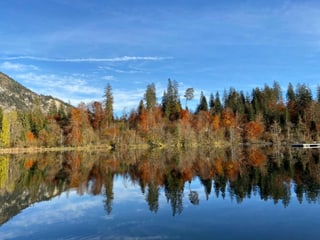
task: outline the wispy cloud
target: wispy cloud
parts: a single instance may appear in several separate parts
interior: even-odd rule
[[[87,80],[69,75],[71,76],[66,76],[62,75],[62,76],[54,74],[40,74],[30,73],[27,73],[23,74],[19,74],[15,77],[22,80],[27,83],[31,83],[36,86],[43,87],[46,89],[50,89],[55,88],[64,89],[65,91],[66,92],[71,93],[75,93],[94,94],[101,93],[101,90],[97,88],[90,86]]]
[[[106,76],[101,77],[101,79],[109,81],[116,81],[116,78],[114,76],[110,75],[106,75]]]
[[[24,85],[31,89],[33,91],[39,94],[50,95],[60,99],[66,102],[69,102],[75,106],[82,102],[88,103],[95,100],[99,100],[103,94],[103,88],[98,86],[96,82],[92,82],[91,78],[84,76],[68,75],[46,74],[39,74],[32,72],[27,73],[21,73],[14,75],[14,78]]]
[[[0,69],[10,71],[18,71],[16,72],[31,70],[38,70],[38,67],[37,67],[33,65],[28,65],[24,64],[14,63],[7,61],[4,62],[0,64]]]
[[[143,99],[145,89],[141,89],[125,90],[117,89],[113,91],[114,99],[114,108],[115,112],[120,114],[124,111],[129,113],[132,109],[136,109],[138,106],[140,100]]]
[[[81,62],[119,62],[138,61],[158,61],[172,59],[172,57],[168,57],[150,56],[126,56],[110,58],[49,58],[45,57],[29,56],[15,56],[11,57],[0,57],[0,59],[7,60],[32,60],[36,61],[55,62],[74,62],[72,63]]]
[[[132,67],[129,67],[131,66],[121,69],[119,67],[115,68],[117,67],[104,66],[100,66],[99,69],[113,71],[111,72],[119,73],[130,74],[143,73],[147,73],[141,69],[136,68]]]

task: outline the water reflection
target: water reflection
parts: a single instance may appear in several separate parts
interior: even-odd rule
[[[86,193],[104,196],[104,207],[107,215],[111,214],[114,200],[114,180],[116,176],[122,176],[124,186],[128,182],[139,185],[146,202],[151,212],[157,213],[159,209],[159,201],[160,191],[163,189],[167,202],[171,207],[172,215],[182,214],[184,208],[183,204],[185,199],[189,200],[190,204],[197,205],[201,204],[199,197],[199,189],[192,189],[192,182],[196,177],[200,182],[207,200],[212,197],[225,198],[227,194],[239,204],[253,195],[257,196],[266,201],[271,200],[276,204],[280,202],[284,207],[288,206],[293,195],[292,190],[300,203],[304,201],[313,202],[319,202],[320,176],[319,151],[317,149],[301,150],[285,149],[280,152],[269,149],[247,148],[249,149],[231,149],[215,151],[206,151],[202,150],[186,152],[172,151],[161,152],[157,151],[142,152],[138,151],[103,153],[86,153],[82,152],[52,153],[37,155],[0,155],[0,225],[5,222],[33,203],[50,199],[70,189],[76,189],[77,194],[82,195]]]

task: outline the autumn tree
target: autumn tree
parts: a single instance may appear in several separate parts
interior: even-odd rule
[[[238,140],[239,134],[236,127],[237,127],[237,122],[236,115],[231,108],[227,108],[222,111],[222,122],[221,120],[222,126],[224,126],[226,130],[225,135],[226,135],[226,139],[232,142],[234,142]]]
[[[142,133],[146,133],[148,130],[148,117],[149,113],[150,112],[146,111],[143,101],[144,100],[141,100],[138,107],[138,130]]]
[[[10,140],[11,142],[10,135],[10,130],[11,126],[9,113],[8,112],[4,112],[2,118],[2,128],[0,134],[0,139],[1,147],[9,147],[10,145]]]
[[[94,141],[94,137],[93,130],[89,121],[88,110],[84,104],[85,103],[80,103],[78,107],[76,108],[71,109],[70,115],[70,119],[68,127],[67,143],[73,146],[77,146],[90,143]]]
[[[11,184],[8,184],[9,170],[10,163],[9,162],[9,155],[1,155],[0,158],[0,188],[1,190],[5,189],[6,185],[7,186]]]
[[[102,102],[94,101],[92,104],[92,115],[91,122],[93,129],[98,131],[100,135],[100,133],[102,124],[104,115],[103,112]]]
[[[22,127],[21,123],[20,123],[18,118],[18,114],[16,110],[12,110],[9,115],[10,123],[10,136],[11,140],[10,145],[13,146],[17,146],[20,140],[22,131]]]
[[[264,130],[264,126],[263,123],[255,121],[251,121],[247,123],[246,122],[244,129],[245,135],[245,139],[249,140],[250,141],[254,140],[260,137]]]
[[[79,108],[73,108],[70,113],[70,120],[69,127],[70,129],[67,138],[67,143],[68,143],[73,146],[77,146],[81,145],[82,141],[81,122],[81,109]]]

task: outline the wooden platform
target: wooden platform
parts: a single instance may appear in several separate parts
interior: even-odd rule
[[[292,144],[292,147],[307,148],[320,148],[320,143],[299,143],[295,144]]]

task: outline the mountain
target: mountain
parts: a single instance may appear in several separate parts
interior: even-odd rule
[[[65,107],[70,107],[70,105],[58,99],[51,96],[39,95],[27,88],[22,85],[13,79],[1,72],[0,73],[0,107],[4,110],[10,110],[15,109],[18,111],[26,111],[32,109],[36,104],[41,106],[42,110],[46,113],[48,111],[50,106],[54,103],[58,109],[62,104]]]

